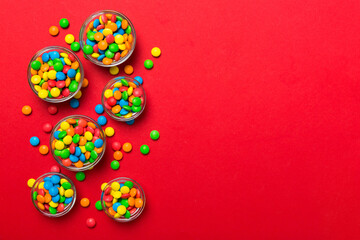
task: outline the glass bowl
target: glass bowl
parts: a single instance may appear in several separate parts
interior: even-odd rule
[[[75,53],[68,49],[60,46],[50,46],[40,50],[34,55],[29,64],[27,72],[28,82],[33,92],[41,99],[48,102],[54,103],[58,103],[66,101],[74,97],[81,88],[84,77],[84,72],[82,64],[80,60]],[[56,66],[59,71],[55,73],[61,72],[65,74],[55,75],[57,79],[50,79],[49,72],[55,67],[54,64],[56,64]],[[32,68],[32,63],[37,60],[40,61],[41,65],[40,69],[37,71]],[[55,51],[65,55],[54,58],[60,60],[54,60],[48,56]],[[41,98],[39,92],[42,90],[48,90],[48,96],[44,98]],[[53,94],[58,94],[60,91],[60,95],[57,97],[49,97],[50,91],[53,88]],[[71,76],[76,75],[72,78],[68,78],[67,72],[68,73],[69,69],[75,69],[71,71]],[[44,63],[43,58],[49,60]],[[66,79],[62,80],[59,80],[60,77]],[[74,91],[69,91],[71,87]],[[60,61],[61,64],[57,63],[57,61]],[[39,76],[33,78],[35,75]],[[69,83],[68,87],[65,86]],[[39,80],[40,82],[36,84]],[[58,69],[62,69],[61,71]],[[61,95],[64,94],[65,96]]]
[[[110,80],[105,86],[102,93],[102,104],[106,112],[109,116],[115,120],[125,122],[130,121],[139,117],[144,110],[146,105],[146,98],[145,91],[141,84],[133,78],[127,77],[117,77]],[[133,89],[133,96],[135,95],[140,98],[141,102],[141,109],[135,109],[139,112],[134,112],[132,106],[132,102],[133,98],[129,97],[127,101],[124,100],[123,94],[119,95],[114,94],[118,88],[121,93],[125,89],[128,93],[131,86]],[[113,104],[116,99],[116,105],[109,105],[109,97],[106,96],[111,96]],[[129,84],[129,88],[124,86],[123,82],[127,82]],[[124,109],[124,104],[131,108],[131,110]],[[108,89],[112,90],[112,95],[107,92]],[[120,111],[124,111],[125,110],[124,114]],[[134,89],[138,88],[139,91]],[[126,87],[123,90],[122,87]],[[117,89],[114,91],[115,87]],[[127,94],[128,96],[131,94]],[[129,115],[131,112],[131,116]]]
[[[99,124],[91,118],[83,115],[72,115],[62,119],[56,124],[51,133],[50,138],[51,153],[58,163],[65,168],[71,171],[79,171],[90,170],[100,161],[104,154],[106,146],[106,138],[104,132]],[[60,125],[64,122],[71,123],[69,124]],[[97,139],[101,139],[102,141],[95,142],[98,140]],[[67,130],[63,130],[68,126]],[[103,143],[100,147],[99,143]],[[61,129],[63,131],[57,131]],[[58,144],[57,142],[63,142]],[[75,140],[76,143],[72,142]]]
[[[50,172],[45,174],[44,174],[37,179],[34,184],[31,191],[31,197],[33,204],[37,210],[46,216],[51,217],[60,217],[64,215],[70,211],[73,207],[75,203],[76,199],[76,189],[74,183],[68,177],[63,174],[55,172]],[[51,187],[57,188],[57,195],[51,196]],[[73,194],[71,197],[65,197],[67,189],[72,190]],[[53,176],[58,176],[57,179],[52,179]],[[49,181],[46,179],[49,179],[50,184],[43,184]],[[66,181],[71,184],[71,185],[68,184],[64,185]],[[56,187],[57,183],[60,186]],[[56,182],[61,179],[59,183]],[[62,210],[59,213],[60,208]],[[53,213],[49,212],[53,210]],[[48,190],[45,188],[49,188]],[[55,201],[54,199],[58,199]],[[64,179],[67,181],[62,180]]]
[[[107,184],[103,189],[101,196],[101,202],[103,209],[108,216],[118,222],[129,222],[134,220],[140,216],[144,209],[146,203],[146,199],[144,191],[140,185],[134,180],[130,178],[124,177],[120,177],[115,179],[114,179],[107,183]],[[122,188],[127,181],[132,182],[133,186],[127,195],[131,195],[124,197],[124,192],[119,199],[127,199],[124,204],[125,208],[127,203],[128,205],[131,197],[133,202],[134,200],[136,205],[137,198],[142,199],[142,206],[138,208],[134,206],[133,207],[127,206],[127,212],[131,213],[130,218],[124,218],[125,215],[114,217],[117,215],[112,215],[111,212],[114,214],[116,212],[113,210],[112,203],[114,198],[110,192],[112,192],[115,196],[119,190],[117,190],[118,185],[113,187],[112,184],[116,182],[120,184],[120,191],[122,191],[121,187]],[[133,188],[136,189],[136,195],[132,195]],[[111,200],[110,202],[105,202],[105,200]],[[106,205],[109,204],[109,206]],[[118,204],[121,205],[123,204]],[[110,195],[110,199],[109,198]]]
[[[80,45],[86,58],[96,65],[104,67],[111,67],[116,66],[126,61],[131,56],[134,51],[136,42],[136,34],[135,29],[130,19],[123,14],[112,10],[102,10],[92,14],[86,19],[81,28],[79,37]],[[88,54],[84,52],[84,47],[87,49],[93,49],[93,53]],[[105,24],[103,24],[103,18],[109,21]],[[96,32],[100,32],[104,34],[98,34],[94,37]],[[127,26],[127,28],[123,30],[122,25]],[[116,37],[116,35],[121,35],[124,37]],[[111,48],[109,44],[115,44]],[[98,45],[101,41],[101,47]],[[123,22],[125,19],[127,23]],[[98,48],[102,48],[102,50]]]

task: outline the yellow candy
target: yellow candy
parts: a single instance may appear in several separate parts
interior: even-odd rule
[[[119,199],[122,195],[123,194],[119,191],[115,191],[113,195],[114,198],[118,198]]]
[[[67,130],[70,126],[70,124],[68,122],[64,121],[63,121],[60,126],[62,130]]]
[[[43,75],[43,80],[46,81],[48,80],[48,72],[44,72]]]
[[[72,142],[72,137],[69,135],[65,136],[63,139],[63,143],[67,144],[65,145],[70,145]]]
[[[130,192],[130,191],[129,187],[125,186],[123,186],[123,188],[122,186],[120,190],[121,192],[121,193],[125,194]]]
[[[112,35],[113,33],[113,31],[111,29],[105,28],[102,33],[103,33],[103,34],[105,37],[109,35]]]
[[[38,187],[40,189],[44,189],[44,182],[41,182]]]
[[[59,189],[59,193],[62,197],[64,195],[65,191],[65,189],[61,186]]]
[[[38,92],[43,89],[38,85],[34,85],[35,90]]]
[[[64,59],[65,64],[71,66],[72,63],[71,60],[67,57],[65,58]]]
[[[105,181],[104,183],[102,183],[101,188],[102,192],[107,184]]]
[[[152,47],[151,53],[153,57],[159,57],[161,55],[161,51],[158,47],[154,47],[153,49]]]
[[[133,87],[129,87],[127,91],[128,95],[131,96],[133,92]]]
[[[64,58],[68,58],[68,54],[63,52],[59,54],[61,55],[60,56]]]
[[[74,42],[75,41],[75,37],[71,34],[67,34],[65,37],[65,42],[68,44],[70,44]]]
[[[120,187],[120,184],[117,182],[113,182],[111,185],[111,189],[117,191],[119,191]]]
[[[60,181],[61,186],[64,182],[69,182],[64,178],[63,177]]]
[[[78,83],[79,82],[81,78],[81,74],[82,73],[78,72],[75,77],[75,79]]]
[[[120,218],[118,217],[122,216],[118,213],[117,213],[112,217],[116,218]]]
[[[101,17],[100,15],[99,20],[101,25],[104,25],[104,23],[101,18]]]
[[[113,75],[117,75],[119,72],[119,68],[116,66],[112,67],[109,69],[110,74]]]
[[[117,82],[114,84],[114,88],[118,88],[122,87],[122,83],[121,82]]]
[[[126,45],[124,44],[120,44],[118,45],[120,50],[125,50],[126,49]]]
[[[41,80],[41,77],[39,75],[35,75],[31,77],[31,82],[34,84],[39,84]]]
[[[124,215],[126,212],[126,207],[124,205],[120,205],[117,209],[117,213],[121,215]]]
[[[130,118],[132,115],[132,113],[130,112],[122,117],[126,118]]]
[[[58,97],[60,94],[61,93],[59,88],[55,87],[53,87],[50,91],[51,96],[56,97]]]
[[[113,91],[111,89],[107,89],[104,93],[105,98],[109,98],[113,96]]]
[[[68,199],[68,197],[72,197],[74,193],[72,189],[67,189],[64,194],[66,198],[67,197]]]
[[[36,180],[32,178],[30,178],[27,182],[28,187],[32,188]]]
[[[43,99],[47,98],[48,96],[48,90],[42,89],[38,91],[38,96]]]
[[[49,205],[54,208],[55,208],[60,204],[56,203],[52,202],[54,201],[50,201]]]
[[[56,73],[58,73],[54,70],[50,70],[48,73],[48,78],[54,80],[56,79]]]
[[[94,58],[97,58],[101,55],[97,53],[94,53],[90,55]]]
[[[76,99],[80,99],[82,95],[82,93],[80,89],[77,94],[75,94],[74,98]]]
[[[117,198],[113,198],[112,204],[113,202],[113,204],[117,202],[119,200]]]
[[[64,149],[64,145],[65,146],[63,142],[62,141],[58,141],[55,143],[55,147],[57,150],[61,150]]]
[[[89,141],[91,141],[93,138],[93,134],[91,132],[87,131],[86,133],[85,131],[84,137]]]
[[[114,129],[111,127],[107,127],[105,130],[105,132],[106,136],[110,137],[114,135],[115,133]]]
[[[84,152],[85,154],[86,150],[85,146],[79,146],[80,149],[83,154]]]
[[[114,39],[115,39],[115,43],[120,44],[122,44],[124,41],[124,37],[122,35],[118,34],[119,35],[116,35]]]

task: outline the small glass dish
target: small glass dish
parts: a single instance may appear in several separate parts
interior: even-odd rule
[[[134,220],[139,217],[145,208],[146,200],[145,194],[143,189],[138,182],[130,178],[124,177],[119,177],[108,182],[106,186],[104,186],[101,196],[101,202],[103,209],[108,216],[118,222],[129,222]],[[125,182],[132,182],[133,187],[129,188],[130,192],[126,194],[131,196],[125,196],[125,193],[122,193],[118,199],[125,200],[124,206],[126,207],[127,212],[123,215],[115,217],[117,215],[113,215],[110,213],[116,213],[113,207],[115,204],[112,204],[114,197],[110,193],[111,191],[114,195],[119,194],[116,192],[122,192],[122,187],[129,184]],[[130,207],[129,204],[130,199],[135,202],[135,206]],[[139,199],[141,199],[141,207],[134,207],[139,203]],[[133,189],[136,189],[136,195],[132,193]],[[125,218],[126,214],[130,214],[130,218]],[[117,202],[118,206],[123,205],[119,202]],[[104,200],[109,200],[112,199],[109,203]],[[114,187],[113,183],[119,183],[116,185]],[[119,185],[120,183],[120,190],[118,189]],[[105,199],[109,197],[111,199]]]
[[[53,103],[57,103],[64,102],[74,97],[78,92],[81,88],[83,82],[84,76],[84,72],[82,64],[80,60],[75,53],[68,49],[60,46],[50,46],[42,49],[35,54],[32,58],[28,66],[27,75],[29,84],[33,92],[41,99],[45,101]],[[65,57],[61,56],[58,58],[63,66],[60,72],[65,73],[61,75],[67,79],[62,80],[54,79],[50,79],[48,76],[50,71],[49,68],[54,68],[54,63],[53,59],[49,58],[49,53],[53,52],[56,51],[61,54],[63,53],[71,57],[64,61]],[[32,63],[37,60],[41,60],[42,62],[42,57],[46,52],[48,61],[46,64],[43,61],[39,70],[32,69]],[[70,68],[75,70],[75,75],[72,79],[67,77],[67,73]],[[39,91],[48,89],[48,95],[44,98],[40,97]],[[52,92],[57,94],[60,92],[61,95],[54,97],[50,97],[52,88],[58,88]],[[34,80],[37,78],[32,79],[34,75],[38,75],[37,80]],[[47,69],[46,77],[43,70]],[[68,86],[66,86],[66,81],[70,82]],[[50,80],[52,83],[53,87],[50,86]],[[70,91],[70,84],[73,91]],[[32,83],[37,82],[40,80],[38,84]],[[51,61],[51,67],[48,63]],[[72,69],[72,74],[74,71]],[[67,64],[71,64],[70,66]],[[71,62],[67,61],[70,60]]]
[[[102,158],[105,152],[106,146],[106,139],[104,131],[98,123],[90,117],[83,115],[71,115],[60,120],[54,127],[50,136],[50,146],[52,155],[59,164],[70,171],[78,171],[91,170]],[[65,122],[69,123],[69,129],[64,130],[61,124]],[[87,139],[84,136],[86,132],[90,132],[92,134],[86,134],[92,137],[91,141]],[[97,148],[96,140],[101,139],[102,145]],[[59,141],[63,142],[62,144],[56,145]],[[76,135],[76,143],[73,142],[75,137]],[[67,133],[60,134],[60,133],[65,131]],[[70,138],[72,143],[69,144]],[[57,133],[57,139],[55,136]]]
[[[63,174],[55,172],[50,172],[40,176],[35,182],[31,190],[31,196],[32,202],[36,209],[44,215],[50,217],[59,217],[63,216],[70,211],[73,207],[75,203],[76,199],[76,189],[74,183],[68,177]],[[53,194],[55,192],[51,188],[57,189],[57,195]],[[72,197],[66,197],[67,194],[72,194]],[[51,183],[49,189],[49,185],[47,181]],[[56,180],[51,177],[55,176]],[[67,182],[65,186],[63,182]],[[50,196],[52,194],[55,196]],[[54,200],[56,197],[56,201]],[[59,182],[56,181],[59,180]]]
[[[102,104],[106,112],[109,116],[115,120],[125,122],[130,121],[139,117],[144,110],[146,105],[146,98],[145,91],[142,85],[136,80],[132,78],[128,77],[120,76],[122,77],[117,77],[110,80],[105,86],[102,93]],[[137,108],[136,111],[138,112],[134,112],[132,106],[132,100],[136,97],[140,98],[141,102],[142,103],[138,106],[142,109]],[[134,97],[133,99],[128,93],[125,101],[123,94],[117,96],[114,94],[118,89],[122,94],[124,90],[128,92],[130,87],[132,87],[132,93]],[[109,104],[109,98],[113,98],[116,100],[116,104],[114,105]],[[129,110],[124,109],[124,104],[129,106],[126,107],[132,107],[128,109]],[[124,86],[125,81],[130,86]],[[125,111],[124,116],[121,111]],[[115,103],[113,99],[111,100]],[[110,93],[112,90],[112,94]],[[116,107],[117,109],[113,108]]]
[[[80,29],[79,42],[86,58],[96,65],[103,67],[111,67],[119,65],[126,61],[131,56],[134,51],[136,43],[136,34],[134,26],[128,17],[119,12],[111,10],[101,10],[90,15],[85,21]],[[89,54],[84,52],[85,45],[87,49],[92,49],[92,53]],[[96,32],[100,32],[103,33],[94,37]],[[123,37],[116,38],[116,35],[122,35]],[[103,19],[106,19],[107,23],[104,24]],[[114,43],[116,44],[111,47],[109,45]],[[127,26],[124,30],[122,25]],[[125,19],[127,23],[122,24]],[[101,46],[98,45],[101,41]],[[113,35],[109,37],[108,35]],[[99,49],[99,47],[104,49]]]

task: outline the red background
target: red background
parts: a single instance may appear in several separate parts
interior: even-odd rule
[[[360,87],[359,83],[360,1],[322,0],[157,1],[1,1],[0,11],[2,19],[0,40],[1,48],[1,115],[0,222],[0,239],[68,238],[87,239],[119,238],[154,239],[360,239],[359,179],[360,132],[359,115]],[[113,9],[125,13],[134,23],[138,39],[135,52],[129,61],[135,68],[133,76],[142,75],[148,100],[145,112],[132,126],[110,120],[107,126],[115,127],[116,135],[107,141],[130,141],[136,149],[130,154],[125,154],[118,172],[110,169],[112,151],[108,149],[105,157],[93,171],[86,172],[86,181],[77,183],[74,173],[62,170],[76,182],[78,198],[89,197],[92,205],[85,210],[78,203],[70,213],[59,219],[50,219],[37,212],[30,201],[30,189],[25,185],[28,178],[35,178],[48,171],[55,162],[51,155],[43,156],[29,144],[29,138],[34,135],[47,145],[49,136],[42,131],[42,124],[49,122],[53,124],[69,114],[85,114],[97,119],[94,108],[100,101],[101,89],[111,77],[107,69],[102,69],[88,62],[79,54],[85,68],[85,74],[90,83],[80,101],[80,108],[74,110],[66,103],[59,106],[59,113],[51,117],[46,110],[48,104],[40,100],[31,91],[26,80],[26,70],[30,59],[37,50],[50,45],[65,45],[64,36],[69,32],[77,36],[82,23],[88,15],[100,9]],[[145,210],[140,218],[129,224],[117,223],[95,209],[94,204],[100,197],[100,184],[119,176],[128,176],[138,181],[146,191],[147,201]],[[160,47],[163,53],[159,59],[154,59],[154,69],[148,72],[142,65],[154,46]],[[70,28],[53,37],[48,34],[48,27],[58,24],[61,17],[69,18]],[[21,114],[21,107],[26,104],[32,105],[33,113],[28,118]],[[87,217],[94,217],[98,223],[95,229],[89,229],[84,225]],[[158,142],[150,141],[149,132],[155,128],[162,134]],[[146,142],[152,150],[148,156],[142,156],[138,149]]]

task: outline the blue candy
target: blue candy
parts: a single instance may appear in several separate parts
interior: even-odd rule
[[[120,112],[121,115],[125,115],[129,112],[128,111],[122,108]]]
[[[64,58],[60,58],[61,61],[63,65],[67,65],[66,64],[64,60]]]
[[[126,32],[121,28],[116,31],[116,32],[122,35]]]
[[[115,87],[113,90],[113,93],[120,90],[118,89],[120,88]]]
[[[58,134],[59,136],[60,132],[61,131],[55,131],[54,134],[54,138],[58,140],[59,140]]]
[[[76,147],[75,150],[75,154],[74,155],[78,157],[81,155],[81,149],[78,147]]]
[[[122,183],[120,183],[120,188],[124,186],[124,184]]]
[[[98,124],[102,126],[104,126],[107,122],[107,120],[105,116],[99,116],[97,120]]]
[[[100,54],[105,54],[105,51],[103,50],[98,49],[98,50]]]
[[[49,53],[44,53],[42,56],[43,63],[44,62],[48,62],[50,58]]]
[[[97,43],[93,41],[92,41],[88,39],[87,38],[86,43],[88,45],[93,46]]]
[[[121,99],[119,103],[119,104],[122,108],[124,105],[128,105],[128,101],[127,101],[123,99]]]
[[[59,202],[60,198],[60,195],[59,194],[57,195],[53,197],[52,197],[51,201],[53,201],[55,203]]]
[[[60,58],[60,54],[56,51],[51,51],[53,52],[49,52],[49,57],[53,60],[57,58]]]
[[[138,76],[134,77],[134,78],[137,82],[134,83],[138,86],[140,85],[138,84],[142,85],[143,84],[143,80],[142,77]]]
[[[47,190],[51,189],[53,186],[52,182],[50,181],[44,181],[44,188]]]
[[[104,54],[100,55],[97,59],[98,61],[102,61],[105,57],[105,55]]]
[[[61,80],[61,81],[66,79],[66,75],[62,72],[57,72],[56,75],[57,80]]]
[[[79,161],[85,162],[86,158],[84,154],[82,153],[79,158],[81,160]]]
[[[78,108],[79,106],[79,100],[77,99],[71,99],[70,102],[70,106],[73,108]]]
[[[103,29],[100,29],[99,32],[103,33]]]
[[[44,183],[46,181],[50,181],[51,183],[51,178],[49,177],[45,177],[44,179]]]
[[[101,104],[98,104],[97,106],[96,104],[95,111],[97,114],[102,114],[104,111],[104,109],[102,105]]]
[[[72,202],[73,198],[74,197],[69,197],[71,198],[66,198],[64,202],[66,204],[68,204]]]
[[[95,19],[93,23],[93,27],[96,28],[100,25],[100,23],[99,19]]]
[[[67,73],[67,76],[70,78],[74,78],[76,75],[76,70],[71,68],[70,68]]]
[[[52,187],[49,189],[49,193],[51,196],[55,196],[59,194],[59,192],[58,188],[54,187]]]
[[[121,29],[121,21],[116,21],[117,28],[120,29]]]
[[[69,159],[73,162],[78,162],[79,158],[76,156],[72,154],[69,156]]]
[[[127,121],[125,122],[129,125],[133,125],[134,123],[134,119],[133,119],[129,121]]]
[[[103,144],[103,140],[102,139],[98,139],[94,142],[94,146],[97,148],[101,148]]]
[[[118,207],[122,204],[121,203],[117,202],[115,203],[114,203],[112,207],[115,212],[117,212]]]
[[[32,146],[36,146],[39,145],[40,141],[38,137],[34,136],[30,138],[30,143]]]
[[[58,184],[60,181],[60,177],[57,175],[53,175],[51,178],[51,182],[54,184]]]

